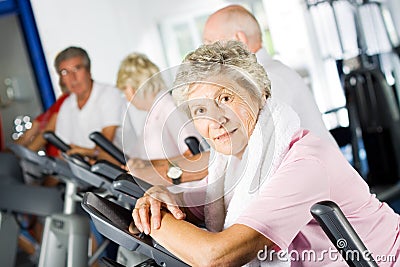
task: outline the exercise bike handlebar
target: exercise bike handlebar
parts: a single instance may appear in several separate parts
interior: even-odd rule
[[[114,180],[113,185],[114,190],[115,190],[122,193],[127,195],[135,199],[137,199],[143,196],[146,191],[154,185],[152,185],[142,180],[127,173],[122,173]]]
[[[110,141],[106,138],[105,138],[103,134],[99,132],[94,132],[89,135],[90,140],[92,140],[97,145],[109,154],[114,158],[120,163],[124,165],[126,165],[126,161],[124,153],[118,148]]]
[[[124,247],[129,250],[135,250],[155,260],[155,262],[161,266],[186,267],[189,266],[180,260],[155,241],[149,236],[142,234],[133,234],[128,231],[129,226],[132,221],[132,213],[130,209],[127,209],[105,198],[90,192],[86,192],[81,203],[82,208],[90,215],[95,226],[98,231],[107,238]]]
[[[105,151],[109,154],[120,163],[124,165],[126,165],[128,159],[121,150],[114,145],[111,141],[106,138],[105,138],[103,134],[99,132],[94,132],[89,135],[89,138]],[[185,138],[185,143],[188,147],[192,154],[195,155],[200,153],[200,144],[197,138],[193,136],[192,136]]]
[[[200,144],[198,139],[196,137],[192,136],[188,137],[184,140],[186,145],[187,145],[189,149],[193,155],[199,154],[201,152],[200,148]]]
[[[71,149],[71,147],[59,138],[54,132],[51,131],[47,131],[43,133],[43,135],[44,139],[56,147],[62,152],[65,153],[69,150]],[[65,157],[71,159],[74,163],[83,167],[87,169],[90,169],[90,165],[85,159],[82,155],[78,154],[74,154],[69,156],[65,155]]]
[[[339,252],[344,256],[344,260],[348,263],[349,266],[365,266],[376,267],[378,266],[373,257],[366,247],[337,204],[331,201],[322,201],[313,205],[310,210],[311,214],[320,225],[325,233]]]
[[[43,133],[43,138],[48,142],[56,147],[61,151],[65,153],[66,152],[71,149],[71,147],[59,138],[54,132],[50,131],[47,131]]]

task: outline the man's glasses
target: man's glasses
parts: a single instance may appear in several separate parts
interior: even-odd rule
[[[68,76],[71,73],[76,73],[84,69],[86,67],[82,64],[78,65],[77,65],[70,69],[69,70],[65,69],[60,70],[59,73],[62,77]]]

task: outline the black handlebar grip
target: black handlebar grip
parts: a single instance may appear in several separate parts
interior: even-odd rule
[[[200,149],[200,144],[197,138],[192,136],[191,136],[189,137],[188,137],[184,140],[189,149],[193,155],[199,154],[201,152]]]
[[[119,162],[124,165],[126,165],[126,162],[125,157],[122,151],[118,148],[110,141],[106,138],[99,132],[94,132],[89,135],[89,138],[105,151],[109,154]]]
[[[48,142],[56,147],[60,150],[65,153],[67,151],[71,149],[71,147],[67,144],[62,141],[54,132],[50,131],[47,131],[43,133],[43,138]]]
[[[56,147],[64,153],[65,153],[72,148],[71,147],[59,138],[54,132],[50,131],[47,131],[43,133],[43,135],[44,139],[48,141],[48,142]],[[85,160],[83,156],[78,154],[73,154],[75,155],[70,155],[69,157],[74,160],[75,163],[86,168],[86,169],[91,167],[90,166]]]
[[[137,199],[143,196],[143,195],[147,190],[153,186],[145,181],[142,180],[131,175],[127,173],[122,173],[114,180],[113,184],[113,188],[118,191],[128,195],[136,199]]]
[[[331,201],[322,201],[313,205],[310,210],[311,214],[319,224],[336,248],[345,259],[349,266],[371,266],[376,267],[378,266],[372,255],[368,250],[337,204]]]

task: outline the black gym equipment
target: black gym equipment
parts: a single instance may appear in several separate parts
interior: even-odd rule
[[[311,207],[310,211],[315,220],[318,222],[325,233],[342,256],[349,266],[360,267],[376,267],[378,266],[373,257],[366,247],[337,204],[332,201],[322,201],[315,204]]]

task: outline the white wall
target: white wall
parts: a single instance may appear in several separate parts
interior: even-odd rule
[[[242,2],[237,0],[229,1],[217,0],[193,0],[189,1],[177,0],[149,0],[145,1],[135,0],[87,0],[83,1],[77,0],[62,1],[58,0],[31,0],[54,87],[58,91],[58,78],[53,66],[53,60],[58,52],[68,46],[73,45],[80,46],[87,50],[92,60],[92,72],[95,80],[115,84],[116,75],[121,59],[133,51],[145,53],[162,69],[168,67],[157,26],[159,22],[172,20],[177,17],[200,12],[210,13],[230,2]],[[294,68],[309,71],[312,60],[306,30],[301,3],[304,0],[285,0],[284,4],[281,0],[264,0],[265,8],[268,22],[275,47],[281,60]]]
[[[184,14],[196,10],[217,10],[224,1],[200,0],[183,1],[177,0],[149,0],[145,1],[137,0],[84,0],[70,0],[66,1],[54,0],[31,0],[46,58],[54,87],[59,93],[58,78],[53,66],[53,61],[57,53],[61,50],[72,45],[80,46],[87,50],[92,61],[92,70],[93,78],[99,81],[115,84],[117,71],[121,60],[129,53],[134,51],[144,53],[162,69],[166,67],[165,57],[157,27],[159,21],[169,17],[173,18],[178,14]]]
[[[129,53],[134,51],[145,53],[162,69],[168,68],[157,23],[174,20],[179,17],[201,12],[210,13],[229,3],[251,2],[252,0],[147,0],[71,0],[67,1],[55,0],[31,0],[54,87],[58,91],[58,78],[54,70],[53,61],[56,53],[68,46],[73,45],[81,46],[87,50],[92,60],[92,73],[95,80],[115,84],[116,76],[120,61]],[[321,53],[316,38],[313,34],[312,23],[305,7],[305,0],[263,0],[266,13],[266,19],[270,29],[273,42],[279,58],[285,63],[293,68],[307,72],[311,75],[312,89],[322,112],[328,109],[344,104],[344,98],[337,89],[341,90],[339,82],[328,78],[327,72],[336,72],[333,64],[329,69],[323,66]],[[399,0],[387,0],[391,5],[392,16],[400,13]],[[395,23],[397,27],[400,20],[400,16],[395,16]]]
[[[144,53],[163,69],[168,67],[164,53],[162,42],[158,29],[158,23],[173,20],[177,17],[195,13],[210,13],[230,3],[237,3],[246,2],[246,0],[193,0],[189,1],[179,0],[149,0],[145,1],[137,0],[87,0],[83,1],[77,0],[62,1],[58,0],[31,0],[54,87],[59,94],[58,78],[53,66],[53,61],[57,53],[61,50],[72,45],[80,46],[87,50],[92,60],[92,73],[95,80],[114,84],[120,61],[129,53],[134,51]],[[309,69],[310,56],[301,9],[300,0],[290,0],[290,5],[279,0],[264,0],[265,7],[267,12],[267,22],[260,22],[270,26],[275,47],[279,54],[279,58],[289,65],[298,69]]]

